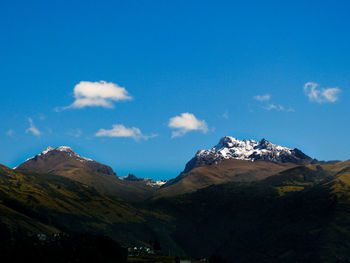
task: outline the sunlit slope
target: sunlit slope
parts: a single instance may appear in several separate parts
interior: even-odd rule
[[[335,208],[332,220],[326,229],[323,239],[328,241],[321,256],[329,262],[333,262],[332,258],[338,258],[340,263],[350,259],[350,160],[332,165],[324,167],[335,174],[335,178],[323,185],[328,188],[330,193],[330,199],[335,203]]]
[[[296,164],[288,163],[279,164],[267,161],[255,161],[255,162],[244,160],[229,159],[217,164],[205,165],[195,168],[186,173],[182,173],[177,177],[166,184],[154,195],[158,198],[161,197],[168,197],[191,192],[213,185],[231,182],[245,182],[258,181],[280,172],[296,166]]]
[[[154,216],[140,211],[120,200],[106,196],[100,193],[93,188],[88,186],[61,176],[15,171],[0,165],[0,221],[5,225],[7,230],[13,231],[20,230],[25,233],[47,233],[60,231],[75,232],[86,232],[107,234],[123,242],[146,239],[147,235],[144,231],[150,231],[144,224],[146,216]]]
[[[78,155],[69,147],[58,147],[57,149],[49,148],[38,155],[27,160],[15,169],[19,171],[29,171],[39,173],[60,175],[87,185],[92,186],[102,193],[121,198],[127,201],[137,201],[144,200],[151,197],[155,189],[148,185],[136,182],[132,183],[119,179],[110,166],[88,159],[87,159]]]

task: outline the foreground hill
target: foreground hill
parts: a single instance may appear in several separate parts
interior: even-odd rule
[[[202,189],[196,192],[170,198],[160,198],[149,205],[177,219],[177,228],[172,234],[173,238],[188,253],[193,256],[209,257],[214,254],[222,255],[229,262],[347,262],[350,256],[350,161],[330,164],[300,166],[292,168],[258,182],[244,183],[230,183],[215,185]]]
[[[158,234],[148,222],[152,222],[156,225],[169,224],[167,218],[150,211],[138,209],[123,201],[100,193],[91,187],[61,176],[46,174],[13,170],[1,165],[0,166],[0,227],[1,239],[12,238],[19,234],[27,236],[40,233],[47,234],[63,232],[70,233],[90,233],[110,236],[125,246],[147,244],[150,239],[157,238]]]
[[[219,255],[229,262],[345,262],[350,256],[350,173],[350,161],[331,164],[318,164],[292,167],[259,181],[251,182],[235,182],[212,185],[194,192],[131,205],[120,200],[100,193],[93,188],[62,176],[20,171],[0,166],[0,206],[1,236],[10,236],[14,233],[29,233],[84,232],[108,235],[125,246],[146,245],[150,239],[158,238],[164,253],[175,255],[187,255],[200,258]]]
[[[208,165],[204,165],[195,168],[186,173],[184,172],[174,179],[171,180],[158,190],[155,194],[157,198],[161,197],[174,196],[181,194],[192,192],[213,185],[231,182],[249,182],[262,180],[267,177],[288,169],[297,166],[292,163],[285,163],[281,164],[265,161],[256,161],[254,162],[245,160],[229,159],[230,160],[225,160],[217,164]]]
[[[38,173],[42,173],[60,175],[94,187],[99,191],[103,193],[121,198],[128,201],[139,201],[149,198],[153,195],[155,188],[145,183],[139,182],[132,182],[119,179],[111,167],[97,162],[88,158],[83,157],[77,154],[69,147],[63,146],[57,148],[49,147],[37,155],[27,160],[14,169],[21,171],[30,171]]]
[[[253,160],[230,158],[209,164],[202,164],[189,170],[159,188],[152,188],[157,198],[147,200],[142,193],[142,199],[135,203],[122,201],[119,197],[124,190],[127,196],[140,193],[134,183],[142,183],[145,187],[145,181],[134,176],[129,176],[121,180],[105,166],[89,166],[82,160],[71,152],[51,148],[48,152],[33,158],[14,170],[0,165],[0,229],[1,237],[16,238],[16,235],[24,235],[42,233],[72,232],[108,235],[125,246],[149,246],[148,240],[157,239],[164,253],[174,255],[187,255],[200,258],[217,255],[230,262],[347,262],[350,256],[350,161],[342,162],[320,163],[298,154],[306,161],[304,165],[300,160],[296,162],[259,159]],[[104,178],[112,178],[120,188],[129,183],[133,186],[120,191],[115,186],[111,195],[104,186],[108,181]],[[33,172],[34,167],[43,167],[54,170]],[[277,147],[281,152],[272,150],[273,154],[280,155],[286,149]],[[260,149],[264,155],[266,149]]]

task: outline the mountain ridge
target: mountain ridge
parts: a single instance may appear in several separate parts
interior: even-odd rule
[[[26,160],[25,162],[16,167],[15,171],[30,171],[38,173],[51,174],[63,176],[93,187],[102,193],[105,194],[118,197],[128,201],[138,201],[150,198],[155,190],[155,188],[142,182],[129,182],[120,179],[110,166],[100,163],[88,158],[83,157],[75,153],[72,148],[66,146],[62,146],[55,148],[49,146],[39,154]]]
[[[193,169],[202,165],[207,165],[216,164],[228,159],[248,160],[253,162],[259,160],[263,160],[278,163],[286,163],[288,162],[298,164],[308,164],[318,161],[308,156],[298,149],[296,148],[292,149],[272,143],[264,139],[263,139],[258,142],[254,140],[240,140],[230,136],[225,136],[220,139],[218,144],[214,146],[211,150],[199,150],[191,160],[187,163],[183,172],[186,173]]]
[[[113,176],[117,176],[117,175],[110,166],[105,165],[93,160],[79,155],[75,153],[73,149],[67,146],[60,146],[56,148],[49,146],[39,154],[35,155],[34,157],[28,158],[25,162],[14,168],[14,169],[19,170],[29,170],[37,172],[48,172],[52,174],[61,174],[66,171],[70,168],[81,168],[83,167],[88,170],[89,173],[93,173]],[[78,162],[72,163],[74,160]],[[63,167],[60,165],[63,164]],[[81,165],[78,163],[79,161]],[[67,167],[65,167],[65,163]]]
[[[164,180],[155,180],[148,178],[137,177],[133,174],[129,174],[125,176],[120,178],[122,180],[132,182],[143,182],[147,185],[158,188],[165,184],[167,182]]]
[[[92,187],[63,176],[12,169],[0,165],[0,220],[3,232],[18,232],[16,226],[30,234],[55,233],[62,231],[95,232],[107,234],[126,246],[145,245],[150,238],[158,238],[165,252],[174,251],[178,255],[183,254],[198,258],[207,258],[217,253],[229,262],[343,262],[350,257],[349,205],[350,201],[350,161],[340,162],[328,162],[304,165],[292,163],[279,163],[263,160],[255,160],[226,159],[215,164],[198,166],[187,173],[182,173],[179,183],[160,188],[159,193],[165,190],[169,191],[155,199],[149,199],[133,204],[104,194]],[[115,179],[123,187],[131,183],[114,176],[107,176]],[[106,178],[102,176],[94,176],[93,180]],[[128,178],[139,180],[135,175]]]

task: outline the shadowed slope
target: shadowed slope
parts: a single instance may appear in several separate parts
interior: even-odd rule
[[[186,195],[157,199],[152,203],[152,207],[156,207],[164,213],[171,215],[177,219],[176,225],[178,226],[172,235],[178,244],[183,247],[186,252],[193,256],[209,257],[214,254],[222,255],[230,262],[347,262],[350,255],[350,161],[330,164],[300,166],[286,170],[258,182],[242,183],[229,183],[211,186]]]

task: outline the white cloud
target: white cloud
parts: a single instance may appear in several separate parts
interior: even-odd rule
[[[272,103],[270,102],[271,96],[270,94],[267,94],[263,95],[259,95],[252,97],[256,100],[260,102],[260,107],[265,110],[270,111],[272,110],[279,111],[293,112],[296,111],[292,108],[286,108],[283,106],[279,104]]]
[[[130,137],[136,140],[143,139],[148,140],[146,139],[152,138],[157,136],[156,134],[148,135],[143,135],[140,129],[135,127],[128,128],[123,125],[119,124],[112,125],[112,129],[108,130],[104,129],[99,129],[95,136],[100,137]]]
[[[222,115],[223,118],[225,119],[229,119],[229,112],[226,110]]]
[[[266,105],[268,106],[263,107],[264,109],[269,111],[272,110],[279,110],[284,109],[283,106],[279,105],[271,104]]]
[[[254,99],[259,101],[261,102],[265,101],[269,101],[271,97],[271,96],[270,94],[266,94],[264,95],[258,95],[254,96]]]
[[[205,133],[208,131],[208,127],[206,122],[203,120],[198,120],[193,114],[189,113],[183,113],[179,116],[177,116],[170,118],[168,126],[171,128],[176,129],[178,129],[172,132],[172,138],[180,136],[182,136],[188,132],[190,131],[199,130]]]
[[[79,137],[82,135],[82,131],[79,129],[70,129],[67,134],[67,135],[78,138]]]
[[[266,106],[262,108],[268,111],[274,110],[279,111],[294,112],[295,112],[295,109],[293,108],[285,108],[284,106],[280,105],[273,104],[269,104]]]
[[[36,127],[32,119],[30,118],[28,118],[28,119],[30,126],[26,131],[26,133],[31,133],[36,136],[42,135],[41,134],[41,133]]]
[[[118,101],[127,100],[131,100],[132,98],[124,87],[121,87],[117,84],[110,82],[101,81],[99,82],[82,81],[74,87],[74,93],[75,101],[69,106],[61,108],[62,109],[74,108],[95,107],[99,106],[107,108],[113,108],[114,106],[113,102]],[[56,112],[60,110],[60,108],[56,108]]]
[[[283,111],[287,110],[285,108],[284,106],[280,105],[273,104],[269,104],[265,107],[263,107],[264,109],[269,111],[272,110]],[[286,111],[290,111],[290,109],[289,109]]]
[[[6,135],[11,137],[12,136],[14,135],[15,131],[12,129],[11,129],[7,131],[6,134]]]
[[[304,91],[307,96],[308,96],[310,101],[313,101],[319,103],[324,103],[328,102],[333,103],[337,101],[338,99],[338,95],[341,91],[342,90],[336,87],[332,88],[319,88],[319,84],[312,82],[306,82],[304,86]]]

